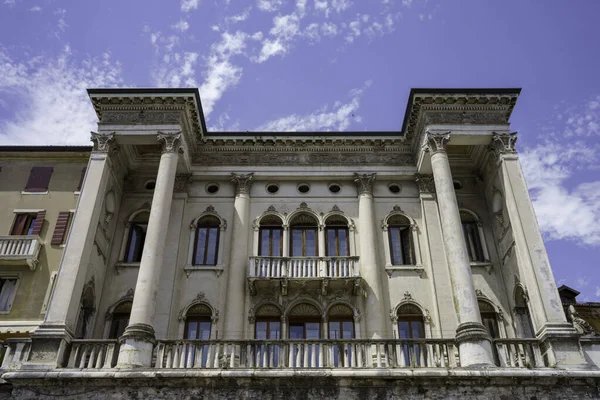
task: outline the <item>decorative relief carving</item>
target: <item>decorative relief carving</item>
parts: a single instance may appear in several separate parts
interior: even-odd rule
[[[336,205],[334,205],[331,210],[333,212],[340,212],[340,208]]]
[[[184,174],[182,175],[178,175],[175,177],[174,190],[175,193],[183,193],[187,192],[189,186],[192,182],[192,175],[190,174]]]
[[[509,134],[504,133],[504,134],[495,133],[495,131],[492,136],[492,142],[490,146],[490,150],[493,151],[498,159],[502,154],[512,154],[516,152],[515,144],[517,140],[517,131]]]
[[[430,152],[433,154],[440,152],[445,152],[447,144],[450,140],[450,131],[446,132],[426,132],[425,143],[422,150]]]
[[[181,132],[175,133],[167,133],[159,132],[157,136],[158,142],[162,142],[163,146],[162,153],[173,153],[178,152],[182,149],[181,144]]]
[[[504,113],[492,112],[462,111],[464,112],[435,112],[429,113],[425,118],[425,124],[429,125],[438,124],[507,124],[507,119]]]
[[[417,174],[415,178],[419,191],[419,192],[424,193],[435,193],[435,184],[434,180],[433,175],[425,175]]]
[[[364,194],[371,194],[372,196],[373,190],[373,183],[376,178],[376,173],[364,174],[354,173],[354,182],[357,188],[359,195]]]
[[[267,211],[272,212],[276,212],[276,207],[275,209],[274,205],[270,205],[267,210]]]
[[[236,191],[236,195],[245,194],[249,195],[251,186],[252,186],[254,173],[245,174],[241,174],[231,173],[231,182],[234,183]]]
[[[108,133],[104,134],[98,133],[92,131],[90,140],[93,142],[93,152],[99,152],[110,153],[116,151],[116,146],[114,136],[115,132]]]
[[[413,298],[410,292],[408,291],[407,290],[404,294],[404,299],[405,301],[412,300],[413,300]]]
[[[127,125],[131,124],[136,125],[146,124],[151,125],[180,124],[181,120],[181,112],[158,112],[139,110],[141,111],[112,111],[104,112],[100,121],[100,124],[104,124]]]
[[[342,153],[340,149],[319,153],[303,153],[271,152],[252,151],[253,149],[249,149],[245,151],[201,151],[194,156],[194,163],[200,165],[273,165],[277,166],[282,165],[361,165],[365,164],[392,165],[414,165],[414,159],[411,154],[384,152],[378,153],[356,152]]]
[[[396,212],[402,212],[402,210],[400,206],[398,205],[394,205],[393,207],[393,211]]]

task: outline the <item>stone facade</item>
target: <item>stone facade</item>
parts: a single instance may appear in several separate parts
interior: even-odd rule
[[[583,351],[598,344],[579,341],[580,334],[565,317],[515,149],[516,134],[510,131],[509,118],[519,94],[518,90],[412,90],[401,132],[280,133],[206,132],[198,91],[189,89],[98,89],[88,91],[99,119],[82,188],[46,316],[29,340],[7,342],[3,377],[23,399],[34,394],[77,395],[76,386],[98,396],[134,397],[131,387],[141,396],[208,396],[212,398],[265,395],[257,385],[269,388],[272,398],[395,398],[399,390],[410,398],[487,397],[548,397],[571,376],[571,396],[598,396],[599,368]],[[313,375],[324,383],[310,392],[297,394]],[[121,389],[111,390],[103,386],[108,378]],[[191,380],[202,383],[190,390]]]

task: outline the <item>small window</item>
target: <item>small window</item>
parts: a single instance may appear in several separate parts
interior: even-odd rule
[[[11,230],[11,235],[38,235],[42,228],[45,217],[45,211],[40,211],[36,213],[20,213],[16,214],[12,229]]]
[[[207,193],[212,194],[216,194],[219,190],[219,185],[215,183],[209,183],[208,185],[207,183],[205,190],[206,188]]]
[[[199,220],[197,225],[193,258],[193,265],[217,265],[220,228],[220,220],[214,216],[205,216]]]
[[[151,179],[146,182],[144,186],[146,190],[152,191],[155,189],[156,185],[156,181],[153,179]]]
[[[328,188],[331,193],[336,194],[340,192],[341,190],[341,189],[340,185],[336,183],[333,183],[329,185]]]
[[[479,300],[478,304],[483,325],[484,325],[490,335],[494,339],[499,338],[499,332],[497,320],[497,315],[496,311],[492,305],[488,301]]]
[[[461,211],[460,214],[463,232],[469,258],[470,262],[484,262],[485,260],[477,219],[469,212]]]
[[[32,167],[29,178],[25,188],[25,192],[47,192],[48,190],[49,182],[53,171],[53,167]]]
[[[388,231],[391,259],[392,265],[413,265],[415,257],[414,256],[410,220],[404,216],[400,215],[394,215],[388,219]]]
[[[271,194],[274,194],[278,192],[279,190],[279,185],[275,184],[268,184],[266,187],[267,192]]]
[[[130,315],[131,311],[132,303],[131,301],[125,301],[116,306],[113,311],[113,315],[112,319],[110,332],[109,339],[116,339],[120,338],[123,334],[126,328],[129,324]]]
[[[309,192],[310,191],[310,187],[308,184],[304,183],[297,185],[297,189],[300,193],[305,194]]]
[[[211,321],[212,311],[206,304],[197,304],[189,308],[186,314],[184,333],[184,339],[191,340],[206,340],[210,339],[211,333]]]
[[[422,312],[416,305],[410,304],[405,304],[398,309],[397,320],[398,318],[398,334],[400,339],[421,339],[425,338],[424,325],[424,320]],[[421,362],[421,347],[417,344],[405,344],[403,347],[405,365],[413,365],[420,366]]]
[[[400,184],[396,183],[390,183],[388,186],[389,191],[394,194],[397,194],[401,192],[401,188]]]
[[[281,257],[282,255],[283,239],[283,231],[282,222],[280,218],[274,215],[267,215],[260,221],[259,240],[259,256],[266,256]]]
[[[141,260],[145,239],[148,224],[149,212],[145,211],[137,214],[134,219],[130,221],[129,232],[124,260],[124,262],[131,263],[140,262]]]
[[[13,300],[16,293],[16,289],[18,280],[16,277],[2,277],[0,280],[0,312],[9,312],[11,309]]]
[[[53,234],[51,241],[51,245],[60,245],[65,243],[69,232],[73,214],[69,211],[59,212],[59,213]]]
[[[453,186],[455,190],[460,190],[464,187],[463,186],[462,182],[457,180],[453,180]]]

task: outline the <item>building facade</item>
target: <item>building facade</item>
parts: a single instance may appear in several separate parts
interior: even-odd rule
[[[566,319],[515,149],[516,134],[510,131],[509,119],[520,92],[515,89],[412,89],[401,132],[207,132],[199,96],[196,89],[89,89],[89,95],[99,121],[92,148],[61,148],[38,153],[20,149],[4,149],[0,174],[3,208],[0,222],[11,229],[0,241],[3,285],[0,294],[3,332],[32,332],[27,339],[7,339],[2,376],[20,396],[71,394],[68,382],[92,386],[99,397],[109,394],[106,377],[126,392],[128,386],[143,387],[147,396],[182,395],[193,378],[202,395],[227,398],[226,386],[248,393],[259,390],[243,379],[254,378],[279,395],[296,396],[309,386],[309,398],[361,397],[359,387],[369,386],[364,396],[394,396],[398,383],[381,384],[381,376],[403,380],[411,398],[427,398],[417,386],[454,396],[467,387],[466,397],[489,388],[488,396],[553,392],[558,378],[568,377],[572,386],[564,396],[599,395],[600,340],[580,340],[581,333]],[[325,376],[331,380],[318,385],[281,386],[287,376],[293,382]],[[169,382],[156,383],[158,377],[171,376]]]

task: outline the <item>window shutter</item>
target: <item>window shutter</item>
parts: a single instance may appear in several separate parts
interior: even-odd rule
[[[65,212],[59,212],[55,227],[51,241],[51,245],[58,245],[62,244],[66,234],[66,232],[71,214],[71,213],[67,211]]]
[[[87,166],[82,169],[81,175],[76,191],[81,191],[81,190],[85,176]]]
[[[32,234],[33,235],[39,235],[40,232],[42,228],[46,212],[45,210],[37,213],[37,215],[33,225]]]
[[[30,175],[26,186],[24,191],[31,192],[43,192],[47,191],[50,179],[53,171],[53,167],[32,167]]]

